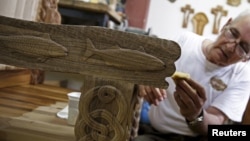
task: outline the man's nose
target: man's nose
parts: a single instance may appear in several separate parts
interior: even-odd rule
[[[227,44],[227,48],[232,52],[234,52],[236,47],[238,44],[235,40],[234,42],[228,42]]]

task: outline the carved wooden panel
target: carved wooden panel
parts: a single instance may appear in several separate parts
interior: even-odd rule
[[[121,80],[136,84],[141,84],[152,85],[160,87],[167,87],[168,85],[164,80],[166,76],[171,76],[175,70],[174,62],[180,57],[180,48],[178,44],[172,41],[136,34],[113,30],[101,27],[82,26],[62,25],[49,24],[33,22],[9,18],[0,16],[0,32],[1,30],[0,41],[1,52],[0,55],[0,63],[9,64],[22,67],[52,71],[56,71],[89,75],[93,75],[102,78],[114,80]]]
[[[75,127],[75,134],[78,141],[100,140],[107,141],[125,141],[130,139],[130,133],[133,127],[134,107],[137,101],[136,96],[134,89],[134,84],[120,81],[109,81],[92,77],[86,76],[84,82],[82,89],[82,95],[80,99],[79,106],[79,115]]]

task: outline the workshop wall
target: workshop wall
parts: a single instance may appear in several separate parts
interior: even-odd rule
[[[167,38],[172,36],[173,34],[178,33],[183,30],[187,30],[195,32],[195,28],[192,20],[196,15],[196,18],[203,18],[203,19],[207,18],[207,24],[204,25],[204,29],[203,29],[201,34],[209,37],[214,38],[219,33],[213,33],[214,23],[216,21],[216,25],[219,26],[218,29],[220,32],[221,27],[225,24],[230,17],[234,18],[236,16],[242,11],[248,8],[250,8],[250,4],[249,0],[151,0],[150,4],[148,17],[147,22],[147,28],[152,28],[152,33],[156,35],[161,38]],[[183,11],[188,11],[187,4],[193,11],[193,13],[190,13],[189,18],[185,16]],[[186,27],[183,27],[184,17],[187,18],[187,23]],[[217,13],[217,17],[216,15],[212,13]],[[219,12],[221,9],[223,12]],[[217,19],[215,21],[215,16]],[[196,28],[198,28],[197,26],[196,24]]]

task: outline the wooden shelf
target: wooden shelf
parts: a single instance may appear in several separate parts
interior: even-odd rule
[[[108,5],[100,3],[92,3],[81,1],[62,0],[60,0],[58,4],[60,6],[58,7],[66,8],[70,8],[78,10],[85,11],[93,12],[107,14],[109,15],[110,19],[116,23],[120,24],[122,21],[122,16],[121,16],[115,11],[111,9]]]

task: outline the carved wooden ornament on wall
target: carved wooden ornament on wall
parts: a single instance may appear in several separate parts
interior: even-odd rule
[[[192,21],[194,29],[194,32],[200,35],[204,34],[203,33],[204,28],[205,26],[209,21],[205,13],[201,12],[197,13],[193,16]]]
[[[187,27],[189,19],[190,14],[194,13],[194,8],[193,10],[189,4],[185,5],[187,6],[181,8],[181,12],[183,12],[183,20],[182,27],[185,28]]]
[[[212,14],[214,14],[214,18],[213,29],[212,33],[217,34],[218,34],[218,33],[220,26],[221,19],[223,16],[227,16],[227,10],[223,10],[223,7],[221,6],[217,6],[216,8],[212,8],[211,11]]]
[[[241,0],[227,0],[227,4],[231,6],[239,6],[241,4]]]

